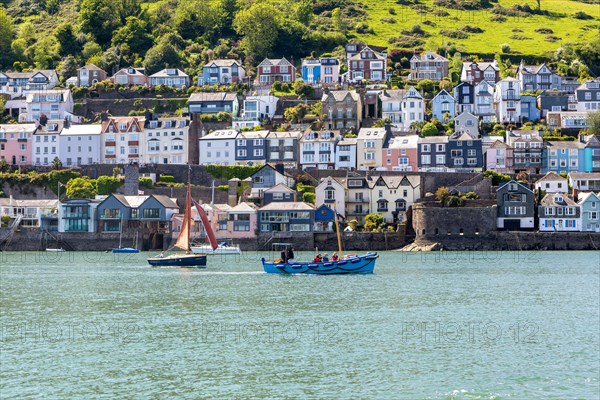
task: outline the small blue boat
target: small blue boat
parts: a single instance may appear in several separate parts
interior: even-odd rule
[[[161,256],[147,258],[148,262],[151,266],[167,266],[174,267],[172,266],[183,267],[205,267],[207,263],[207,255],[191,254],[173,254],[167,256],[159,257]]]
[[[133,248],[114,248],[116,249],[112,249],[112,253],[137,253],[141,252],[137,249]]]
[[[378,253],[367,253],[366,255],[358,256],[352,256],[338,261],[318,262],[294,262],[290,263],[276,262],[271,262],[262,258],[263,269],[267,273],[300,274],[363,274],[374,273],[375,262],[378,257]]]

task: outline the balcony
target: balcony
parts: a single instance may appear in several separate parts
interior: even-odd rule
[[[502,96],[502,100],[505,101],[519,101],[521,100],[520,96],[519,96],[512,94],[503,94]]]

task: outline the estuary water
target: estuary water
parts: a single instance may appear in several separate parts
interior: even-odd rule
[[[239,399],[244,398],[277,399],[600,399],[600,252],[494,252],[380,253],[374,274],[339,276],[287,276],[263,274],[258,253],[211,257],[205,270],[148,267],[145,254],[73,253],[4,253],[0,253],[0,399],[196,399],[200,398]],[[308,259],[312,254],[299,252],[296,258]]]

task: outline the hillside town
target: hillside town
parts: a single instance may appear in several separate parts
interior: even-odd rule
[[[583,81],[559,75],[548,66],[519,63],[513,76],[502,77],[498,61],[464,61],[458,83],[451,84],[448,59],[430,51],[412,55],[408,80],[401,82],[389,73],[387,51],[372,46],[349,43],[344,60],[329,57],[304,59],[297,65],[286,59],[264,59],[250,75],[239,60],[215,59],[206,64],[197,78],[171,66],[147,77],[143,68],[127,67],[111,75],[91,63],[78,69],[77,75],[61,84],[56,71],[0,72],[0,91],[5,103],[5,123],[0,125],[0,158],[4,198],[0,198],[3,249],[16,242],[11,238],[20,228],[37,229],[44,238],[58,241],[61,234],[103,235],[114,240],[122,232],[144,231],[143,249],[166,248],[181,227],[180,199],[164,194],[144,194],[137,185],[140,175],[161,183],[161,166],[180,166],[179,182],[185,182],[186,165],[256,167],[250,175],[217,180],[227,193],[219,203],[205,191],[201,199],[219,239],[247,240],[256,249],[277,238],[301,238],[334,232],[334,214],[339,214],[345,233],[368,231],[400,233],[399,246],[432,235],[477,237],[491,231],[600,232],[600,143],[597,132],[600,109],[600,79]],[[125,185],[113,193],[88,199],[66,197],[34,198],[8,185],[8,175],[66,167],[84,171],[104,165],[120,168]],[[485,226],[458,228],[452,219],[438,219],[434,225],[424,226],[422,218],[415,218],[415,210],[452,208],[455,216],[468,209],[484,208],[495,215]],[[112,108],[137,90],[136,105],[114,116]],[[162,95],[156,93],[170,93],[183,108],[159,107]],[[147,107],[141,88],[145,89],[154,107]],[[210,182],[191,182],[208,188]],[[198,222],[195,233],[202,235]]]

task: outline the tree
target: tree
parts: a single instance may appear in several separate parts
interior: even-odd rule
[[[372,214],[367,214],[365,217],[365,222],[364,229],[367,231],[374,231],[378,229],[383,223],[383,216],[380,214],[374,213],[370,213]]]
[[[332,10],[332,14],[331,18],[333,22],[334,27],[339,31],[345,35],[346,34],[348,29],[348,25],[346,20],[340,8],[336,8]]]
[[[436,190],[435,195],[436,200],[444,204],[446,200],[449,196],[450,195],[449,192],[448,188],[444,186],[440,187]]]
[[[61,170],[63,166],[61,160],[57,157],[55,157],[52,162],[51,165],[51,169],[54,170]]]
[[[112,45],[115,46],[126,44],[132,52],[143,54],[152,46],[152,38],[148,32],[148,23],[135,17],[127,17],[125,25],[116,30],[113,35],[112,41]]]
[[[439,135],[439,131],[435,124],[434,124],[430,122],[424,125],[421,131],[422,136],[435,136]]]
[[[79,66],[78,62],[73,55],[69,55],[63,59],[60,65],[59,72],[62,77],[65,80],[69,78],[77,75],[77,70]]]
[[[120,179],[110,176],[102,176],[98,177],[96,181],[97,195],[108,195],[113,193],[124,183]]]
[[[80,7],[79,16],[81,31],[90,34],[94,37],[96,42],[102,46],[108,45],[110,43],[113,31],[117,29],[121,24],[119,13],[119,7],[116,8],[112,0],[83,0]]]
[[[5,9],[3,5],[0,5],[0,70],[8,69],[12,63],[11,50],[11,45],[14,34],[14,28],[12,18],[7,14]]]
[[[96,194],[95,182],[88,177],[85,176],[72,179],[67,183],[66,188],[66,195],[71,199],[87,199],[94,198]]]
[[[81,52],[82,48],[80,44],[77,40],[73,30],[73,26],[69,23],[63,23],[56,28],[54,34],[58,42],[60,47],[59,54],[62,56],[73,55],[77,55]]]
[[[600,110],[596,111],[594,111],[589,113],[587,119],[588,127],[585,131],[586,134],[600,135]]]
[[[313,2],[310,0],[302,0],[296,4],[295,9],[295,19],[299,22],[307,26],[309,25],[314,15],[313,10]]]
[[[241,43],[247,54],[257,59],[269,56],[272,52],[274,44],[276,43],[279,29],[279,21],[281,18],[281,12],[274,6],[268,3],[256,2],[249,8],[238,12],[234,20],[234,28],[238,34],[244,36]]]
[[[419,81],[416,86],[417,90],[421,90],[426,93],[433,93],[435,86],[434,82],[428,79],[424,79],[424,80]]]
[[[144,60],[144,65],[147,74],[152,74],[157,72],[166,67],[166,66],[175,67],[179,65],[181,60],[181,57],[177,48],[171,44],[167,36],[163,36],[158,44],[149,49]]]
[[[173,20],[175,28],[184,39],[190,39],[194,40],[200,37],[203,37],[209,40],[219,36],[224,14],[224,10],[220,6],[219,0],[189,0],[178,3]]]

